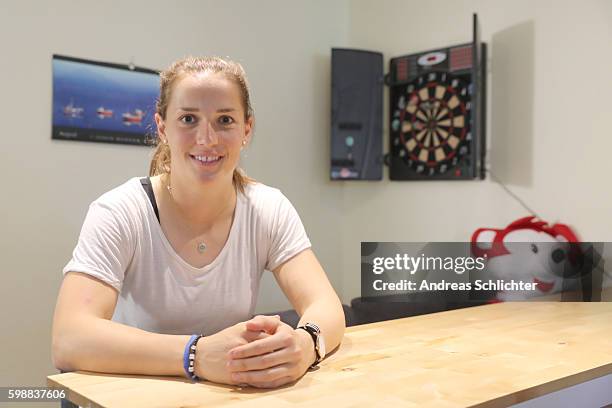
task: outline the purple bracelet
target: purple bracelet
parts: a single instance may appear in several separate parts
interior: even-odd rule
[[[187,375],[191,380],[195,381],[199,381],[201,379],[195,375],[195,370],[194,366],[195,362],[195,357],[197,345],[198,340],[204,336],[202,335],[197,335],[193,334],[187,343],[185,347],[183,359],[183,363],[184,369]]]

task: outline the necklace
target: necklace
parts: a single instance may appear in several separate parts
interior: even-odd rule
[[[197,243],[197,251],[201,254],[202,254],[206,251],[207,247],[206,243],[203,241],[201,241]],[[170,184],[169,185],[169,181],[166,187],[171,197],[173,198],[172,192],[172,188]]]

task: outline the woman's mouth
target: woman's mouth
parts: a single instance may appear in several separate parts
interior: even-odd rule
[[[215,165],[219,162],[220,162],[223,157],[224,156],[214,155],[190,155],[190,156],[199,166],[210,167],[214,166]]]

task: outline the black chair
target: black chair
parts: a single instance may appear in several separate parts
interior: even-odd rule
[[[73,403],[66,399],[62,399],[60,403],[61,403],[60,408],[79,408],[79,406]]]
[[[353,317],[358,324],[364,324],[395,319],[408,317],[444,311],[480,305],[487,302],[481,301],[450,299],[442,292],[424,292],[420,293],[407,295],[403,294],[399,295],[389,295],[373,297],[361,297],[352,299],[351,304],[351,308]]]

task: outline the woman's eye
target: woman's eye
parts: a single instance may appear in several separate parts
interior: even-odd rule
[[[183,123],[187,124],[191,124],[195,122],[195,117],[192,115],[186,115],[182,117],[181,116],[180,121]]]
[[[219,118],[219,122],[224,125],[229,125],[233,123],[234,123],[234,121],[232,117],[228,116],[222,116]]]

